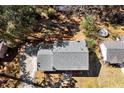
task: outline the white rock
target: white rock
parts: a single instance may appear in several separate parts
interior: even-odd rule
[[[98,33],[99,35],[103,37],[107,37],[109,34],[108,30],[105,28],[103,28],[99,30]]]

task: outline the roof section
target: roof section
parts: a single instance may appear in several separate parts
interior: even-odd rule
[[[53,54],[51,50],[42,49],[38,51],[37,57],[37,61],[38,63],[37,62],[38,68],[39,70],[52,71],[53,71]]]
[[[54,57],[53,61],[54,59],[54,66],[56,69],[57,70],[88,70],[89,68],[89,60],[88,62],[89,58],[88,52],[74,52],[76,53],[68,52],[60,52],[62,53],[58,52],[53,55]]]
[[[68,44],[64,47],[58,47],[54,48],[53,53],[54,53],[53,57],[54,57],[53,61],[54,59],[54,66],[56,69],[57,70],[88,70],[89,65],[88,61],[89,59],[88,52],[88,48],[86,46],[86,42],[84,41],[68,41]]]
[[[52,49],[43,49],[39,50],[37,55],[38,59],[38,63],[39,65],[38,69],[46,71],[64,70],[88,70],[89,68],[89,55],[88,48],[86,46],[86,42],[84,41],[58,41],[57,43],[57,40],[54,44],[54,48]]]
[[[41,49],[38,51],[38,55],[46,55],[44,54],[49,55],[47,54],[52,55],[53,54],[51,50],[49,49]]]
[[[53,52],[87,52],[88,50],[86,47],[86,42],[84,41],[68,41],[70,42],[64,41],[66,44],[66,45],[61,47],[57,46],[54,47]]]
[[[124,42],[120,41],[106,41],[104,42],[103,42],[105,46],[109,49],[124,49]]]

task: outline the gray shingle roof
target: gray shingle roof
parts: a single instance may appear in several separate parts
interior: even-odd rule
[[[107,52],[107,61],[109,61],[111,63],[120,63],[124,62],[124,49],[108,49]]]
[[[106,53],[107,59],[107,61],[111,63],[120,63],[124,62],[124,42],[120,41],[105,41],[104,44],[107,49],[107,55]],[[104,50],[103,49],[103,51],[104,51]]]
[[[89,59],[88,52],[87,53],[85,52],[72,52],[74,53],[70,52],[59,52],[58,54],[58,52],[54,54],[54,66],[56,69],[57,70],[88,70],[89,65],[88,60]]]
[[[66,45],[62,46],[57,46],[57,42],[55,42],[55,45],[53,50],[47,50],[41,49],[38,53],[37,58],[38,56],[38,63],[40,63],[40,65],[41,65],[39,69],[47,71],[46,70],[52,71],[52,69],[55,70],[88,70],[89,66],[89,55],[88,50],[86,46],[86,42],[84,41],[76,42],[78,41],[65,41],[62,43],[66,43]]]
[[[108,49],[124,49],[124,42],[118,41],[105,41],[104,44]]]
[[[87,52],[88,51],[86,47],[86,42],[84,41],[75,41],[77,42],[73,41],[71,41],[68,43],[69,44],[63,47],[55,47],[53,50],[53,52]]]
[[[37,65],[38,69],[38,70],[51,71],[53,71],[53,54],[51,50],[43,49],[42,49],[38,51],[37,57],[38,67]]]

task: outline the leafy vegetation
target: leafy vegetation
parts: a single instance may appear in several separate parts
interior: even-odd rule
[[[36,31],[36,28],[39,23],[40,16],[41,17],[48,17],[46,18],[50,17],[55,14],[55,10],[54,9],[47,6],[46,7],[42,7],[38,8],[37,6],[0,6],[0,29],[1,27],[0,32],[0,38],[4,40],[6,42],[9,47],[15,47],[19,44],[25,41],[30,34],[32,33],[35,28]]]
[[[0,38],[4,40],[7,44],[10,47],[14,47],[20,42],[26,39],[28,37],[26,36],[30,34],[32,30],[34,25],[37,25],[35,24],[39,21],[36,20],[36,15],[35,8],[32,6],[0,6],[0,14],[1,19],[0,22],[1,20],[1,25]]]
[[[94,49],[96,45],[96,41],[92,39],[88,39],[86,40],[87,46],[88,48],[92,50],[94,50]]]
[[[84,33],[86,36],[87,37],[96,37],[97,33],[97,26],[96,28],[95,23],[92,17],[88,15],[84,17],[80,23],[80,27],[85,29]]]

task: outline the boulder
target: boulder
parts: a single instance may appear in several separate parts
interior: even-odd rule
[[[108,30],[105,28],[101,28],[98,32],[99,36],[103,37],[107,37],[109,34]]]

